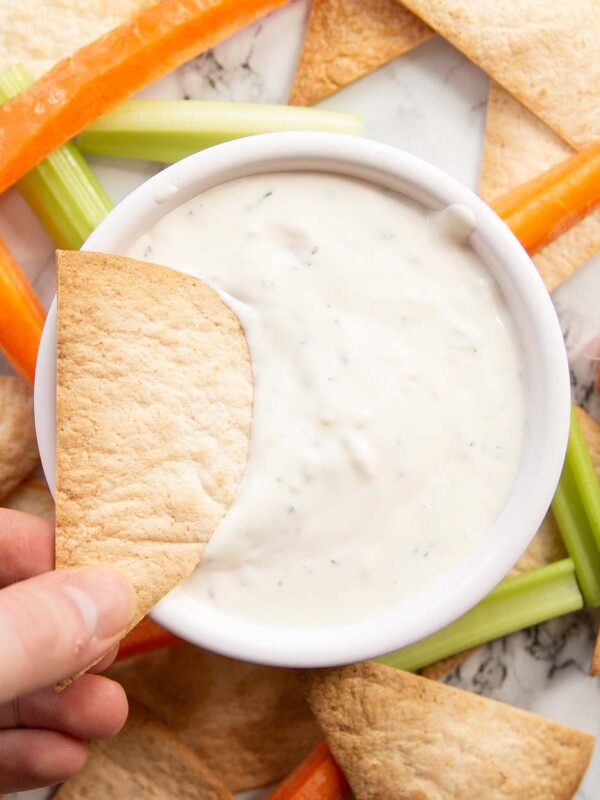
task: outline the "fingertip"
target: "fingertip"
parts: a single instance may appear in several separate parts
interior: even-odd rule
[[[125,724],[127,720],[129,712],[129,708],[128,699],[124,689],[119,683],[109,678],[102,676],[89,676],[103,684],[99,690],[99,707],[101,703],[104,709],[103,727],[99,726],[95,739],[110,738],[118,734]]]
[[[86,674],[68,687],[64,692],[61,715],[61,726],[72,734],[95,740],[110,738],[118,733],[126,722],[128,714],[128,701],[125,691],[119,683],[104,676]]]
[[[20,582],[0,591],[0,639],[4,645],[0,663],[0,702],[8,702],[17,697],[30,694],[88,669],[116,645],[130,625],[136,606],[135,594],[130,583],[117,572],[97,567],[88,567],[55,571]],[[44,669],[39,668],[43,661]]]

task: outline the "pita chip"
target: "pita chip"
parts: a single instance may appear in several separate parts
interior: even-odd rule
[[[54,500],[45,482],[35,478],[27,478],[21,483],[7,496],[2,500],[2,507],[25,512],[46,518],[50,520],[54,520]]]
[[[34,468],[38,462],[38,455],[33,412],[33,396],[30,389],[21,378],[7,375],[0,375],[0,499],[9,494]]]
[[[163,725],[142,709],[134,704],[130,706],[129,717],[122,731],[115,737],[106,741],[92,743],[87,763],[81,772],[63,785],[55,796],[55,800],[108,800],[113,797],[122,800],[198,800],[233,800],[233,796],[199,758]]]
[[[584,774],[592,753],[594,738],[587,734],[498,702],[372,662],[345,667],[307,671],[299,675],[309,701],[335,758],[348,778],[357,800],[416,800],[421,797],[448,800],[566,800],[572,797]]]
[[[600,139],[600,17],[596,0],[444,0],[402,0],[402,4],[422,19],[467,56],[573,147],[580,148]]]
[[[238,319],[207,284],[168,268],[114,256],[82,252],[58,252],[56,568],[102,564],[117,569],[132,582],[137,596],[137,611],[132,627],[158,600],[191,573],[201,557],[206,542],[226,512],[244,470],[251,424],[253,387],[248,348]]]
[[[198,755],[231,791],[240,791],[274,783],[284,777],[309,753],[322,737],[293,671],[236,661],[186,644],[182,644],[161,651],[114,664],[108,675],[123,685],[129,697],[146,707]]]
[[[36,78],[47,71],[57,62],[127,20],[137,12],[155,4],[159,0],[96,0],[92,3],[87,0],[26,0],[26,2],[0,2],[0,71],[22,63]]]
[[[289,100],[291,105],[310,105],[332,94],[420,44],[433,35],[431,29],[409,11],[401,7],[393,0],[314,0],[303,46]]]
[[[489,93],[480,192],[484,200],[491,202],[512,188],[530,179],[570,156],[574,151],[540,120],[497,84],[492,81]],[[600,209],[588,216],[532,258],[550,291],[590,259],[600,248]]]

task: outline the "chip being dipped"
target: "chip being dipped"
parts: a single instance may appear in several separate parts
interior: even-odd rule
[[[227,511],[245,467],[251,422],[253,386],[248,349],[238,318],[213,290],[201,281],[168,268],[110,255],[81,252],[58,252],[58,278],[56,568],[103,564],[121,571],[133,584],[137,598],[135,622],[194,569],[212,532]]]

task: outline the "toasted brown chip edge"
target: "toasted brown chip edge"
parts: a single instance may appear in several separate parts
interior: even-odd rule
[[[314,0],[304,41],[288,102],[293,105],[309,105],[325,98],[387,63],[393,59],[410,51],[433,35],[432,30],[410,12],[391,0]]]

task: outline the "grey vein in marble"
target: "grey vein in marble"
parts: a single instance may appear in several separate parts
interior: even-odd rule
[[[473,189],[477,185],[484,133],[487,78],[463,56],[437,37],[323,102],[322,106],[363,113],[367,135],[425,158],[456,176]],[[451,684],[522,707],[600,735],[600,683],[586,676],[598,619],[586,612],[559,619],[482,647],[446,679]],[[295,0],[198,59],[145,89],[140,97],[190,98],[269,102],[285,102],[289,91],[308,13],[308,0]],[[46,304],[50,300],[54,285],[51,243],[16,192],[12,190],[0,198],[0,233],[23,265]],[[579,376],[576,360],[599,332],[600,258],[591,265],[557,290],[553,296],[561,315],[577,383],[585,392],[591,375]],[[155,165],[97,160],[92,164],[115,203],[157,169]],[[600,796],[600,751],[595,756],[576,800],[594,800]],[[264,797],[264,792],[247,794],[246,799]]]

